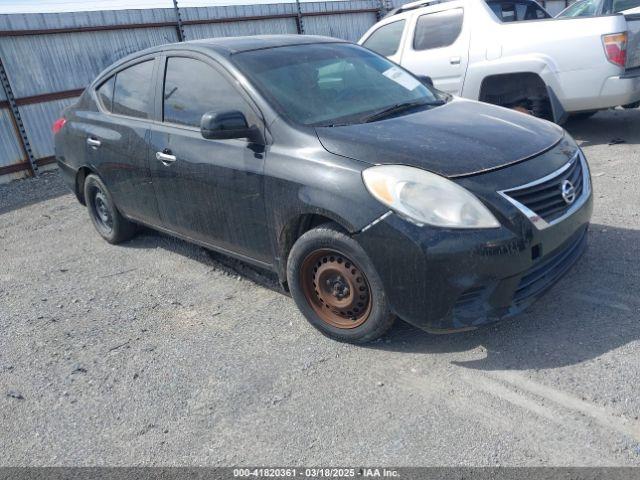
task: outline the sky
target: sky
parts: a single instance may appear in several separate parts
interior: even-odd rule
[[[0,14],[15,13],[71,12],[76,11],[99,10],[128,9],[163,8],[173,8],[173,0],[86,0],[82,1],[76,0],[0,0]],[[251,4],[290,3],[296,0],[178,0],[180,7]]]

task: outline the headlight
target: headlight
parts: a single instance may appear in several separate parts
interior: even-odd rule
[[[462,187],[440,176],[418,168],[399,165],[382,165],[363,170],[363,180],[370,193],[379,201],[386,205],[397,213],[419,225],[427,224],[440,227],[457,228],[498,228],[500,224],[489,210],[471,193]]]

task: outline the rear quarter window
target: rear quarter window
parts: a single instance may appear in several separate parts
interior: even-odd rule
[[[96,91],[99,100],[101,104],[107,111],[112,112],[112,105],[113,97],[115,82],[115,76],[113,76],[99,86]]]
[[[405,20],[400,20],[382,26],[372,33],[363,44],[363,46],[381,55],[386,56],[394,55],[398,51],[405,24]]]
[[[462,7],[450,10],[422,15],[417,19],[413,43],[414,50],[426,50],[445,47],[453,44],[461,33],[462,29],[464,13]]]

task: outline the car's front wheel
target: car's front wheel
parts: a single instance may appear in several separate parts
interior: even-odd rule
[[[287,267],[288,284],[292,295],[298,307],[312,325],[326,335],[337,340],[355,343],[364,343],[372,341],[380,337],[390,328],[394,321],[380,278],[366,253],[358,243],[346,234],[336,224],[324,224],[303,234],[294,245],[289,255]]]
[[[114,244],[120,243],[131,238],[135,235],[137,229],[136,225],[123,217],[117,209],[109,192],[100,178],[96,174],[91,174],[86,177],[84,188],[84,197],[89,213],[91,220],[99,234],[108,242]]]

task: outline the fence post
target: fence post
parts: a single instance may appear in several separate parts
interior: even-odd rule
[[[298,34],[303,34],[305,33],[304,29],[304,25],[302,17],[302,13],[300,0],[296,0],[296,7],[297,11],[296,24]]]
[[[30,173],[34,176],[38,176],[38,167],[23,123],[21,117],[16,100],[1,58],[0,59],[0,82],[5,92],[9,106],[11,120],[19,137],[21,148],[29,163]]]
[[[385,0],[379,0],[379,9],[376,16],[378,21],[382,19],[388,12],[389,10],[386,4]]]
[[[178,0],[173,0],[174,10],[174,11],[176,18],[176,27],[177,31],[178,39],[180,42],[184,42],[186,38],[185,39],[185,35],[182,22],[180,10],[178,4]]]

